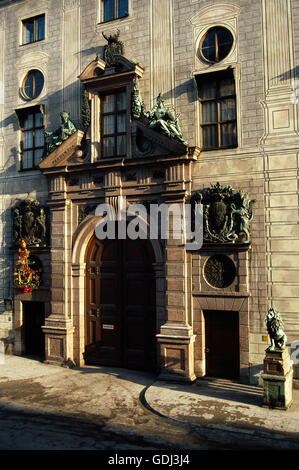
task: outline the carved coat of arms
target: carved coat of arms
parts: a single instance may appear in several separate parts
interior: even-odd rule
[[[232,187],[228,185],[223,187],[218,183],[208,188],[196,191],[192,194],[191,201],[193,208],[197,204],[203,204],[203,209],[204,231],[203,235],[204,241],[208,242],[229,243],[250,243],[250,225],[253,215],[252,207],[255,200],[249,198],[248,194],[243,191],[234,191]]]
[[[103,32],[102,34],[105,39],[107,40],[108,44],[104,46],[104,60],[109,68],[114,65],[115,65],[116,56],[119,55],[123,55],[124,53],[124,46],[123,42],[119,40],[120,31],[118,30],[116,34],[108,36]]]
[[[28,246],[47,246],[47,231],[46,210],[40,206],[40,202],[32,198],[28,198],[23,201],[16,207],[12,210],[13,216],[13,241],[16,246],[24,239]]]

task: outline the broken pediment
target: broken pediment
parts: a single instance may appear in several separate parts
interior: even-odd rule
[[[91,62],[85,67],[84,71],[80,74],[78,78],[82,81],[88,80],[92,79],[97,78],[103,74],[105,70],[106,65],[104,61],[100,59],[97,58]]]
[[[55,167],[62,167],[70,165],[77,165],[83,163],[83,152],[81,148],[82,143],[84,135],[83,131],[78,130],[74,133],[66,140],[54,150],[50,153],[40,162],[38,166],[41,170],[43,169]]]
[[[183,144],[157,131],[150,128],[145,124],[140,121],[136,120],[132,122],[132,157],[143,157],[180,156],[185,155],[187,151],[187,147]]]
[[[97,58],[90,63],[79,76],[80,81],[84,83],[91,81],[95,81],[99,80],[104,79],[112,75],[117,75],[130,72],[137,75],[138,77],[142,77],[144,70],[140,65],[135,63],[131,61],[125,57],[120,55],[116,55],[114,65],[108,67],[106,63],[102,60]]]

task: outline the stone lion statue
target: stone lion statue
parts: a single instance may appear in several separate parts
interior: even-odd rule
[[[285,349],[286,344],[287,340],[287,337],[283,330],[283,323],[280,315],[278,311],[271,307],[268,311],[265,319],[266,321],[267,330],[269,334],[271,343],[269,347],[266,350],[266,352]]]

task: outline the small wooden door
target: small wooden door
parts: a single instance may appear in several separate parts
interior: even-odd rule
[[[41,327],[44,325],[45,319],[45,306],[44,302],[28,301],[23,301],[23,317],[24,329],[25,349],[25,353],[35,355],[41,357],[45,357],[45,337]]]
[[[206,367],[206,375],[211,376],[225,378],[239,378],[240,359],[239,344],[239,316],[238,312],[232,311],[212,311],[208,310],[204,312],[205,323]]]
[[[155,282],[152,264],[153,256],[150,246],[145,241],[117,240],[100,241],[94,238],[87,249],[86,294],[86,344],[84,357],[86,364],[93,364],[122,367],[139,370],[155,370],[156,354],[156,347],[155,334],[156,330],[155,319]]]

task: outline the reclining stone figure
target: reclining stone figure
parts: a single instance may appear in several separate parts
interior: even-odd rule
[[[75,125],[70,119],[70,115],[67,111],[60,112],[61,122],[61,126],[52,132],[44,132],[45,138],[46,138],[47,154],[51,153],[54,150],[66,140],[72,134],[78,130]]]

